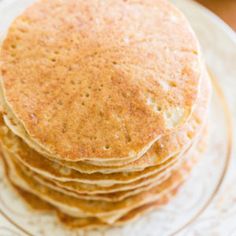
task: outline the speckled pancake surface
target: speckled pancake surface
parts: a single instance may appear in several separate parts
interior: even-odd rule
[[[93,189],[94,182],[96,186],[108,186],[121,183],[126,185],[117,185],[117,187],[127,188],[129,185],[126,183],[137,182],[132,184],[133,188],[137,184],[144,184],[145,181],[137,181],[145,176],[151,179],[158,174],[162,177],[162,172],[176,163],[177,159],[182,158],[183,152],[188,149],[190,145],[194,142],[202,129],[206,118],[210,94],[208,77],[205,77],[202,81],[200,96],[197,103],[192,116],[187,124],[180,130],[176,133],[160,138],[147,153],[136,161],[123,166],[119,168],[112,167],[105,169],[101,167],[89,165],[82,162],[74,163],[74,166],[78,167],[80,172],[76,171],[76,167],[72,169],[66,165],[61,165],[39,154],[29,147],[9,130],[4,124],[2,119],[0,123],[0,136],[3,147],[14,156],[23,164],[37,173],[53,180],[66,181],[74,181],[78,183],[67,184],[67,187],[76,187],[76,190],[89,192],[98,191],[100,190],[97,188]],[[168,152],[166,153],[167,150],[175,150],[172,157]],[[82,183],[88,183],[93,185],[83,185]],[[106,190],[109,191],[108,187]]]
[[[209,106],[211,95],[211,88],[210,81],[208,73],[204,70],[200,88],[199,97],[194,108],[191,116],[189,120],[179,129],[177,131],[167,135],[163,136],[155,142],[149,150],[141,157],[134,161],[130,161],[126,163],[116,163],[112,162],[110,163],[104,164],[104,162],[91,164],[91,163],[85,161],[75,162],[64,161],[58,160],[53,160],[62,165],[79,171],[83,173],[92,173],[96,172],[107,173],[111,173],[125,171],[125,172],[134,171],[140,171],[145,168],[152,166],[159,165],[165,162],[174,155],[178,154],[181,150],[186,149],[201,131],[203,126],[206,121],[208,114],[209,110]]]
[[[185,17],[166,0],[147,0],[131,1],[112,0],[108,1],[94,0],[87,1],[79,0],[40,0],[30,7],[13,22],[3,43],[0,58],[1,64],[2,88],[5,101],[5,108],[12,112],[18,124],[25,133],[25,137],[37,151],[44,151],[50,156],[63,160],[75,161],[84,160],[109,160],[130,159],[142,156],[158,138],[184,124],[190,116],[197,99],[201,74],[200,52],[197,41]]]

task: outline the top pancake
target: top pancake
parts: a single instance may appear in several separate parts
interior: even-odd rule
[[[7,109],[11,111],[21,129],[25,131],[27,138],[37,151],[43,152],[56,158],[69,161],[132,158],[143,155],[158,138],[180,126],[189,118],[198,95],[201,67],[199,60],[199,49],[197,41],[188,23],[182,14],[165,0],[150,0],[130,1],[112,0],[108,1],[94,0],[87,1],[77,0],[41,0],[34,4],[13,22],[3,43],[0,57],[1,63],[2,87]]]

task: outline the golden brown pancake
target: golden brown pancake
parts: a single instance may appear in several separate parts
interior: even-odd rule
[[[94,229],[107,228],[111,226],[108,225],[96,218],[91,217],[83,218],[75,218],[60,212],[60,210],[47,203],[39,198],[35,195],[28,192],[12,184],[12,186],[20,196],[28,205],[33,210],[39,212],[56,212],[59,220],[66,226],[71,228],[82,229]],[[134,220],[138,218],[145,213],[149,212],[155,208],[161,207],[168,203],[171,198],[176,195],[180,186],[177,186],[176,188],[165,194],[158,200],[154,202],[147,204],[130,211],[124,216],[117,220],[115,223],[116,226],[119,226]]]
[[[48,181],[56,185],[64,188],[68,190],[72,190],[77,193],[84,194],[88,194],[92,195],[96,194],[111,193],[119,191],[124,191],[134,189],[138,187],[141,187],[154,181],[164,177],[167,174],[163,172],[169,167],[178,164],[176,160],[172,159],[168,164],[167,162],[165,166],[156,167],[160,169],[155,169],[151,170],[155,173],[145,173],[147,177],[140,176],[137,180],[131,181],[133,182],[128,181],[128,177],[123,179],[125,183],[115,183],[115,181],[107,180],[100,180],[97,185],[95,180],[89,183],[84,183],[80,180],[75,178],[73,181],[58,181],[50,176],[41,175],[37,172],[36,172],[31,168],[37,177],[43,181]],[[8,157],[13,159],[19,162],[19,161],[14,155],[3,148],[4,154]],[[27,167],[21,161],[20,164]],[[88,182],[88,180],[84,179],[84,182]],[[171,167],[168,171],[172,169]],[[118,181],[121,182],[121,179]]]
[[[188,159],[192,155],[191,151],[186,154],[186,158],[182,158],[182,162],[179,163],[172,168],[163,171],[163,173],[148,177],[140,180],[136,183],[132,183],[127,185],[123,184],[118,185],[113,185],[106,188],[105,187],[101,188],[100,186],[92,186],[84,184],[82,185],[78,184],[64,183],[59,184],[59,183],[43,177],[32,172],[31,175],[37,182],[59,192],[76,197],[80,199],[94,200],[113,201],[120,201],[130,196],[136,195],[141,192],[146,191],[159,184],[160,184],[168,178],[170,177],[171,173],[182,166]],[[197,150],[199,150],[199,153],[205,151],[206,137],[206,132],[204,132],[201,137],[200,141],[197,146]],[[15,161],[14,156],[7,154],[4,150],[5,158],[13,158]]]
[[[104,194],[104,192],[111,193],[110,196],[116,192],[119,191],[131,190],[133,191],[138,188],[144,187],[144,189],[146,185],[153,185],[156,181],[157,183],[166,178],[167,175],[174,169],[179,168],[184,161],[195,151],[193,147],[188,150],[184,155],[183,160],[172,160],[174,161],[163,166],[153,168],[146,168],[142,173],[142,175],[136,176],[131,182],[130,176],[127,176],[127,178],[120,179],[118,184],[117,181],[111,180],[104,181],[104,180],[99,181],[96,187],[94,189],[94,183],[96,186],[96,181],[93,182],[93,184],[87,184],[85,188],[82,188],[82,192],[84,192],[87,194],[92,194],[100,192],[100,193]],[[81,186],[80,182],[74,181],[66,181],[64,182],[52,179],[50,181],[58,187],[77,193],[81,193]],[[112,196],[115,198],[117,196]],[[134,177],[134,175],[131,176]]]
[[[43,178],[38,175],[31,172],[31,177],[40,184],[46,187],[66,195],[81,199],[89,200],[102,201],[114,202],[121,201],[131,196],[133,196],[145,191],[147,191],[157,185],[160,184],[169,178],[171,174],[171,171],[166,172],[163,176],[158,178],[149,183],[145,183],[140,186],[135,186],[131,185],[131,189],[127,187],[127,190],[112,189],[112,193],[106,193],[105,191],[101,193],[97,192],[78,193],[77,189],[68,188],[68,189],[62,185],[63,186],[61,186],[54,182],[47,179]],[[96,190],[95,186],[94,189]]]
[[[91,183],[95,181],[97,185],[109,185],[113,184],[133,182],[139,179],[144,175],[149,176],[154,173],[162,171],[171,166],[176,161],[178,157],[182,155],[183,151],[169,159],[164,158],[159,160],[159,154],[161,158],[165,152],[166,155],[166,150],[172,150],[177,149],[179,151],[188,144],[194,141],[190,139],[196,139],[196,136],[202,128],[207,112],[210,94],[208,77],[203,79],[201,89],[202,87],[201,96],[193,113],[193,118],[189,119],[190,124],[186,124],[183,129],[179,130],[177,134],[172,134],[162,138],[154,144],[153,148],[138,160],[125,166],[130,167],[130,171],[110,173],[105,175],[101,173],[97,173],[87,174],[78,172],[65,166],[69,162],[63,163],[64,167],[42,156],[28,147],[25,143],[10,132],[2,121],[0,127],[0,133],[1,141],[5,147],[11,151],[13,155],[17,157],[22,163],[34,171],[45,176],[46,177],[61,181],[73,181],[85,183]],[[97,166],[92,166],[87,164],[87,168],[94,170]],[[86,164],[81,162],[76,165],[81,166],[80,169],[84,167]],[[137,172],[136,167],[141,168],[142,171]],[[149,167],[144,170],[145,166]],[[164,162],[165,159],[168,161]]]
[[[16,185],[30,192],[35,194],[44,200],[57,207],[62,211],[72,216],[81,217],[95,216],[101,219],[102,221],[111,223],[116,221],[119,218],[124,215],[129,211],[144,204],[155,201],[156,200],[169,189],[175,188],[179,184],[185,179],[185,175],[190,171],[192,166],[192,162],[186,162],[182,167],[177,170],[173,172],[169,179],[147,191],[134,196],[129,197],[122,201],[118,202],[109,202],[88,200],[84,200],[69,196],[56,191],[50,189],[40,184],[31,177],[30,173],[26,169],[19,166],[14,161],[9,159],[6,159],[10,169],[9,176],[10,180]]]
[[[177,130],[177,131],[162,137],[154,143],[150,149],[140,158],[134,161],[129,162],[126,164],[118,162],[114,163],[115,162],[103,162],[92,164],[88,162],[73,162],[57,160],[53,160],[57,162],[62,165],[79,171],[83,173],[95,173],[93,172],[111,173],[123,171],[136,171],[144,169],[146,167],[158,165],[165,162],[169,158],[174,155],[179,153],[183,149],[188,147],[193,140],[200,132],[208,114],[211,91],[210,80],[207,71],[205,71],[201,83],[200,91],[198,100],[191,116],[188,122],[186,122],[184,126]]]
[[[52,173],[56,175],[48,175],[44,174],[44,176],[58,182],[58,184],[71,184],[75,186],[79,183],[95,184],[101,186],[110,186],[114,184],[120,184],[131,183],[146,177],[146,178],[152,176],[152,175],[161,173],[168,168],[171,169],[171,168],[181,156],[180,154],[180,157],[174,157],[168,160],[167,162],[160,165],[150,167],[146,168],[142,171],[134,172],[125,172],[106,174],[99,173],[89,174],[85,174],[75,171],[72,170],[71,172],[67,173],[68,178],[67,179],[65,174],[62,178],[62,173],[58,173],[54,168]],[[193,144],[193,147],[189,148],[189,152],[193,151],[195,146]],[[41,174],[45,172],[39,171],[37,173]],[[183,152],[182,155],[184,154]]]
[[[198,43],[193,32],[184,16],[174,7],[165,0],[147,0],[131,1],[113,0],[107,1],[93,0],[89,1],[77,0],[40,0],[31,6],[13,22],[3,43],[0,57],[3,95],[5,100],[4,108],[8,115],[13,119],[17,129],[26,142],[39,152],[61,160],[75,161],[86,160],[94,161],[109,160],[130,160],[142,156],[151,146],[155,141],[168,132],[172,132],[177,128],[181,126],[189,119],[198,96],[201,73],[200,53]]]
[[[168,203],[189,176],[199,157],[205,144],[206,124],[210,95],[210,82],[202,59],[198,42],[190,26],[184,16],[166,0],[111,0],[107,1],[93,0],[38,0],[13,21],[0,48],[0,145],[5,166],[5,174],[10,184],[29,205],[33,210],[55,214],[61,223],[71,228],[96,229],[120,226],[139,217],[144,213]]]
[[[37,196],[13,184],[9,178],[9,170],[4,160],[5,172],[8,181],[11,186],[27,204],[30,208],[32,210],[43,213],[46,212],[56,213],[60,222],[64,224],[66,227],[84,229],[90,229],[107,228],[111,225],[103,222],[97,218],[93,217],[79,218],[77,217],[75,218],[66,214],[62,212],[57,208],[50,204],[44,201]],[[180,186],[176,186],[178,187],[172,189],[161,196],[158,200],[141,206],[132,210],[123,216],[114,223],[114,226],[120,226],[132,220],[135,220],[143,214],[148,212],[155,208],[160,207],[168,203],[170,199],[176,194]]]

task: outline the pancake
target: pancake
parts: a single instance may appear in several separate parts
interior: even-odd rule
[[[42,178],[42,177],[34,173],[31,173],[32,178],[35,178],[36,181],[43,185],[55,190],[71,196],[77,197],[80,199],[96,200],[111,201],[120,201],[130,196],[132,196],[144,191],[146,191],[159,184],[160,184],[168,178],[169,178],[172,172],[173,171],[181,167],[188,159],[192,155],[191,151],[186,154],[186,158],[183,158],[181,162],[173,168],[163,171],[163,173],[159,175],[154,175],[144,179],[140,180],[136,183],[134,183],[124,186],[125,185],[116,186],[118,185],[113,185],[106,189],[103,188],[103,192],[99,187],[93,187],[93,190],[91,192],[91,186],[86,185],[84,188],[85,192],[81,192],[81,185],[75,185],[66,183],[64,184],[60,184],[57,182]],[[205,151],[206,141],[206,132],[204,132],[197,146],[197,150],[201,153]],[[11,156],[5,155],[7,159],[8,158],[12,158]],[[98,189],[99,188],[99,192]]]
[[[73,193],[77,195],[88,196],[92,197],[99,195],[106,195],[111,196],[115,199],[118,197],[122,197],[123,193],[132,191],[133,193],[138,189],[142,189],[148,187],[165,179],[171,174],[171,170],[164,170],[159,173],[153,175],[146,178],[143,178],[133,182],[129,183],[120,184],[104,185],[89,184],[74,182],[61,182],[50,179],[40,175],[30,170],[29,168],[25,167],[28,171],[32,173],[33,178],[35,178],[39,182],[44,185],[50,186],[54,186],[55,189],[60,189],[65,191],[62,192]],[[4,155],[6,158],[10,158],[20,164],[19,161],[10,154],[4,151]],[[181,164],[181,163],[176,164],[175,168]]]
[[[139,165],[143,168],[146,165],[151,163],[152,168],[147,168],[143,171],[126,173],[126,172],[104,175],[99,173],[87,174],[80,173],[62,166],[43,157],[30,148],[14,135],[4,126],[3,122],[1,122],[0,129],[0,136],[4,146],[12,150],[19,160],[25,165],[34,171],[45,176],[46,177],[61,181],[73,181],[85,183],[90,183],[96,181],[96,185],[108,185],[120,183],[126,183],[133,182],[144,176],[149,176],[158,171],[161,171],[171,166],[177,158],[183,154],[182,153],[169,159],[165,162],[155,166],[154,163],[158,164],[158,154],[167,150],[162,146],[171,148],[172,143],[175,148],[182,147],[186,143],[191,141],[191,137],[193,140],[199,131],[200,132],[202,124],[203,123],[207,113],[207,109],[209,101],[209,82],[208,78],[204,78],[202,85],[202,94],[193,113],[193,117],[190,121],[190,125],[185,125],[188,127],[181,130],[175,135],[165,137],[163,142],[157,142],[152,149],[156,151],[156,158],[150,158],[154,155],[150,154],[140,158],[136,163],[132,163],[128,165],[131,169],[131,164],[133,164],[134,168]],[[163,140],[161,137],[160,141]]]
[[[79,199],[92,200],[108,201],[111,202],[121,201],[131,196],[133,196],[139,194],[140,192],[147,191],[153,187],[159,184],[160,184],[170,177],[171,173],[171,171],[167,173],[166,173],[155,181],[150,183],[151,184],[145,183],[141,185],[143,186],[133,186],[132,184],[132,189],[129,189],[125,191],[118,191],[113,189],[113,193],[92,194],[92,196],[90,192],[85,194],[78,193],[76,190],[71,190],[66,189],[66,187],[58,185],[56,183],[43,179],[38,176],[33,176],[34,179],[41,184],[49,188],[67,195],[75,197]]]
[[[158,177],[157,181],[152,182],[151,184],[147,184],[147,183],[140,187],[138,187],[134,186],[134,188],[126,190],[126,191],[113,190],[113,192],[111,193],[107,193],[93,194],[89,193],[91,192],[80,194],[82,193],[77,193],[77,191],[69,190],[65,188],[59,186],[53,182],[49,180],[42,178],[38,175],[32,174],[32,172],[30,173],[33,179],[40,184],[63,194],[74,197],[80,199],[102,201],[115,202],[124,200],[126,198],[139,194],[140,192],[147,191],[157,185],[161,183],[169,178],[171,174],[171,172],[165,173],[166,174],[159,178]]]
[[[90,184],[87,184],[85,190],[87,195],[88,194],[93,194],[99,192],[103,194],[104,194],[104,190],[107,192],[111,192],[110,196],[111,195],[118,191],[130,190],[134,191],[137,188],[144,187],[147,185],[151,185],[156,183],[154,182],[158,182],[164,178],[174,169],[176,169],[180,167],[182,162],[183,162],[195,151],[195,147],[187,151],[184,158],[182,160],[176,161],[172,161],[174,162],[165,167],[161,167],[158,169],[156,168],[152,170],[152,172],[147,173],[151,169],[147,169],[145,173],[134,181],[125,183],[116,184],[115,181],[110,181],[111,185],[107,185],[103,183],[102,185],[97,184],[97,187],[92,186]],[[58,187],[78,193],[81,193],[81,184],[75,181],[69,181],[63,182],[51,179],[51,182],[57,186]],[[90,191],[92,187],[94,191]],[[101,190],[101,186],[103,187]],[[117,196],[113,196],[114,198]]]
[[[163,173],[164,169],[158,171],[152,175],[149,176],[145,178],[145,177],[129,183],[125,183],[106,185],[104,183],[100,185],[96,184],[96,182],[93,184],[88,184],[79,182],[75,180],[74,182],[67,181],[67,183],[59,182],[54,180],[48,176],[47,178],[43,176],[41,176],[35,172],[34,173],[35,176],[41,179],[41,181],[46,181],[52,183],[57,186],[63,188],[67,190],[72,190],[77,193],[82,194],[88,194],[92,195],[96,194],[111,193],[119,191],[123,191],[130,190],[143,186],[150,183],[163,177],[163,175],[167,174]],[[5,155],[10,158],[17,160],[13,154],[5,150]],[[177,161],[173,160],[173,161],[173,164]]]
[[[113,186],[117,186],[115,185],[110,186],[111,192],[109,194],[107,190],[101,193],[88,192],[85,194],[78,193],[78,186],[75,187],[71,186],[64,186],[52,181],[52,182],[47,179],[43,179],[43,178],[34,174],[32,175],[36,180],[37,182],[50,188],[63,193],[69,195],[76,197],[80,199],[96,200],[111,201],[111,202],[124,200],[126,198],[131,196],[136,195],[142,192],[147,191],[155,186],[160,184],[166,180],[171,176],[172,172],[182,167],[182,166],[187,160],[189,162],[189,157],[194,154],[192,152],[188,152],[185,158],[183,158],[181,162],[177,163],[174,167],[167,170],[164,170],[162,174],[158,175],[154,175],[143,179],[139,181],[137,185],[133,183],[131,185],[127,186],[126,190],[121,191]],[[199,154],[204,152],[206,148],[207,133],[205,129],[197,146],[197,151],[198,149]],[[191,162],[195,163],[196,160],[190,160]],[[121,185],[122,189],[125,185]],[[86,190],[90,189],[87,186]]]
[[[172,155],[176,153],[189,143],[199,129],[200,124],[201,124],[206,116],[209,100],[210,88],[208,75],[206,71],[205,71],[203,80],[201,84],[200,92],[198,101],[192,115],[190,119],[178,132],[167,135],[159,139],[146,154],[134,162],[129,162],[126,164],[121,166],[122,163],[118,162],[106,162],[98,163],[102,166],[95,166],[85,162],[72,162],[56,160],[52,158],[48,158],[59,163],[65,166],[84,172],[90,173],[99,171],[103,173],[125,171],[129,171],[128,167],[129,169],[132,165],[132,171],[137,171],[142,169],[148,166],[159,164],[164,161]],[[4,115],[4,119],[7,125],[17,134],[14,123],[8,117]],[[27,145],[23,144],[18,144],[21,145],[20,149],[25,148],[26,150],[29,149]],[[12,142],[18,142],[17,137],[12,137]],[[28,157],[31,162],[36,158]],[[30,154],[22,154],[25,156]],[[42,160],[40,157],[40,163]],[[113,165],[111,166],[105,166],[107,165]],[[116,167],[119,166],[119,168]]]
[[[42,200],[35,195],[20,188],[11,183],[11,185],[30,208],[35,211],[42,212],[56,212],[59,219],[61,223],[62,223],[67,227],[74,228],[82,230],[83,229],[94,229],[107,228],[111,226],[94,217],[80,218],[76,217],[76,218],[65,214],[61,212],[61,211],[50,204]],[[114,223],[114,226],[120,226],[126,223],[136,219],[145,213],[149,212],[155,208],[160,207],[168,203],[168,202],[177,192],[180,186],[176,186],[178,187],[174,188],[161,196],[159,200],[149,203],[134,209],[129,212]],[[5,171],[8,172],[8,168],[5,168]],[[10,173],[6,173],[7,176]]]
[[[102,162],[98,163],[94,162],[90,163],[85,161],[86,162],[70,162],[66,161],[54,160],[55,161],[62,165],[79,171],[83,173],[92,173],[96,172],[107,173],[111,173],[123,171],[127,172],[130,171],[140,171],[146,167],[158,165],[164,162],[169,158],[174,155],[175,155],[185,148],[189,146],[190,142],[201,132],[202,124],[205,123],[208,113],[211,94],[211,89],[209,75],[205,69],[201,83],[200,91],[198,100],[189,121],[185,123],[185,125],[175,132],[164,136],[157,140],[153,145],[143,156],[136,160],[126,164],[118,162]]]
[[[180,184],[180,185],[172,189],[161,196],[158,200],[144,205],[134,209],[129,212],[125,215],[120,218],[115,222],[114,221],[114,226],[121,226],[131,221],[133,221],[145,214],[155,209],[155,208],[159,208],[162,207],[167,204],[170,200],[172,198],[176,195],[179,189],[182,184]],[[60,212],[56,212],[58,213],[59,220],[65,225],[70,227],[71,228],[78,228],[80,223],[80,219],[69,216],[64,214]]]
[[[138,159],[162,136],[175,130],[183,125],[190,117],[197,100],[202,71],[202,63],[200,59],[200,49],[196,38],[186,19],[176,8],[166,1],[162,0],[141,0],[137,2],[116,0],[104,1],[93,0],[89,1],[75,0],[40,0],[31,6],[13,22],[3,43],[0,55],[3,97],[6,116],[11,116],[18,134],[23,138],[26,143],[39,152],[60,160],[73,161],[87,160],[91,161],[114,160],[124,161]]]
[[[57,207],[62,211],[73,216],[80,217],[95,216],[102,220],[102,221],[111,223],[119,218],[129,211],[133,209],[146,203],[151,202],[156,200],[168,189],[173,188],[183,181],[185,175],[191,170],[192,163],[188,162],[180,168],[172,173],[171,177],[159,185],[154,187],[146,192],[130,197],[124,200],[119,202],[89,201],[80,199],[65,195],[59,192],[50,190],[50,189],[43,186],[36,182],[29,174],[29,172],[25,171],[21,166],[17,166],[15,162],[10,159],[6,159],[7,162],[10,168],[10,172],[9,176],[11,181],[16,185],[32,193],[37,194],[37,196]]]
[[[96,229],[107,228],[111,226],[108,225],[96,218],[91,217],[89,218],[75,218],[65,214],[61,212],[57,209],[51,205],[42,200],[36,196],[13,185],[12,185],[14,189],[19,195],[27,204],[33,210],[39,212],[56,212],[59,219],[61,223],[63,223],[66,227],[79,229],[81,230]],[[116,221],[115,224],[116,226],[120,226],[126,223],[134,220],[138,218],[145,213],[149,212],[155,208],[160,207],[168,203],[171,198],[176,194],[180,186],[177,186],[176,188],[165,194],[157,201],[144,205],[133,210],[129,212],[124,216]]]
[[[146,191],[156,185],[159,184],[165,180],[171,175],[171,171],[169,170],[164,173],[164,172],[160,175],[155,175],[150,178],[145,178],[136,182],[138,183],[116,186],[118,185],[113,185],[109,187],[109,191],[105,188],[100,188],[100,186],[93,185],[91,186],[87,185],[83,186],[77,185],[73,188],[73,185],[66,184],[64,185],[59,183],[43,177],[31,171],[27,167],[25,169],[33,179],[39,183],[47,187],[60,192],[64,194],[79,198],[80,199],[94,200],[113,201],[120,201],[130,196],[135,195],[143,191]],[[20,163],[14,158],[10,155],[4,151],[3,154],[6,159],[12,159],[19,165]],[[81,187],[85,191],[81,193]]]
[[[50,168],[51,172],[52,173],[56,175],[47,175],[45,174],[44,176],[58,182],[58,184],[68,185],[70,184],[76,187],[77,183],[80,183],[95,184],[101,186],[110,186],[114,184],[119,184],[131,183],[138,180],[143,178],[146,177],[146,178],[152,175],[160,173],[168,167],[169,168],[175,163],[176,157],[173,157],[175,158],[169,160],[165,163],[159,166],[154,166],[146,168],[142,171],[136,172],[125,172],[106,174],[99,173],[89,174],[85,174],[71,170],[71,171],[62,177],[61,177],[63,173],[58,173],[57,168],[51,169]],[[39,170],[38,174],[43,174],[44,172]]]

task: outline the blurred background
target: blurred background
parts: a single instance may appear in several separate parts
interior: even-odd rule
[[[236,31],[236,0],[195,0],[200,3],[212,11],[220,17]]]

